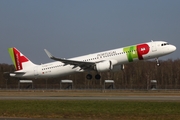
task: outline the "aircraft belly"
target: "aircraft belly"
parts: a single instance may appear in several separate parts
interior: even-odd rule
[[[123,64],[128,63],[128,59],[127,59],[126,55],[121,55],[123,56],[118,56],[118,58],[114,58],[117,60],[117,64]]]
[[[56,71],[56,75],[57,74],[61,76],[62,75],[64,75],[76,72],[76,70],[75,69],[71,69],[73,68],[69,66],[65,67],[63,67],[58,70],[60,71]]]
[[[72,66],[68,65],[66,66],[65,66],[58,68],[53,68],[46,71],[42,71],[42,74],[40,76],[41,78],[48,77],[52,77],[57,76],[55,77],[60,76],[64,76],[68,74],[75,73],[76,71],[76,69],[72,69]]]

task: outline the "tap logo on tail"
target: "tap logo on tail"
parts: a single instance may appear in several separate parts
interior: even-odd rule
[[[9,48],[8,50],[13,63],[17,71],[18,70],[22,70],[23,68],[22,62],[23,64],[23,62],[27,62],[30,60],[19,51],[15,48]]]

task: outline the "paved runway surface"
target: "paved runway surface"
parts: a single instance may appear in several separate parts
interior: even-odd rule
[[[46,97],[48,96],[44,97],[42,96],[40,97],[36,96],[32,97],[34,96],[29,97],[31,96],[19,97],[2,97],[4,96],[0,97],[0,100],[142,100],[146,101],[148,100],[163,101],[180,101],[180,96],[109,96],[105,97],[107,96],[103,96],[97,97],[99,96],[92,97],[94,96],[90,97],[53,97],[55,96],[51,97]]]

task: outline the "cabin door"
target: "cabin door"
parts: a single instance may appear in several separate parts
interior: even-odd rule
[[[152,52],[156,52],[157,51],[156,44],[156,43],[152,41],[152,43],[151,41]]]

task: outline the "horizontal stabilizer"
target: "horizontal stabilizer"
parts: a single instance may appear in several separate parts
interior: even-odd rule
[[[18,74],[25,74],[27,72],[20,72],[16,71],[13,73]]]
[[[14,71],[16,72],[4,72],[3,74],[4,78],[8,79],[9,76],[13,76],[25,74],[27,72],[20,72]]]

